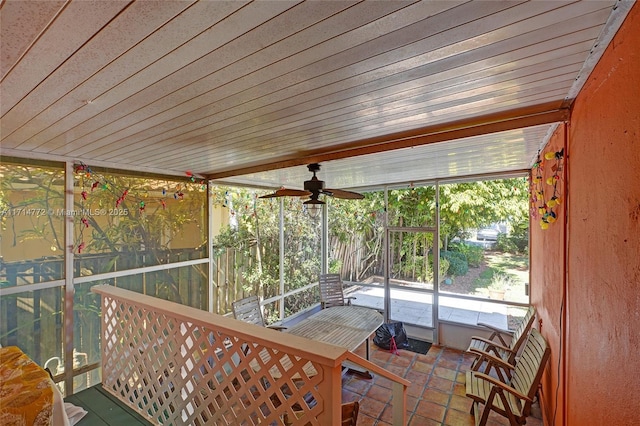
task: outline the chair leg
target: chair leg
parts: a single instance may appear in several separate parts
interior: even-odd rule
[[[488,417],[490,413],[491,409],[491,405],[489,404],[485,404],[483,408],[482,414],[479,422],[475,423],[479,426],[485,426],[487,421],[488,421]]]

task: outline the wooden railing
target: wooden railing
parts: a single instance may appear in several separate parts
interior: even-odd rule
[[[296,425],[340,425],[341,408],[341,364],[348,360],[393,381],[393,425],[405,426],[406,390],[409,382],[354,354],[343,348],[241,322],[237,320],[122,289],[101,285],[91,289],[102,296],[102,384],[106,390],[155,424],[170,425],[195,424],[256,424],[283,425],[286,419]]]

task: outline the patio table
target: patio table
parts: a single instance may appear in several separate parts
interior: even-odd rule
[[[383,317],[377,310],[358,306],[335,306],[321,310],[287,329],[286,332],[313,340],[319,341],[344,347],[351,351],[356,350],[362,343],[366,341],[366,359],[369,359],[369,338],[383,322]]]

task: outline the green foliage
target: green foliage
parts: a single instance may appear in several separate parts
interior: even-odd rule
[[[513,275],[507,272],[501,267],[490,266],[481,273],[474,284],[474,288],[482,288],[499,291],[508,289],[511,286],[516,282],[517,278]]]
[[[330,259],[329,262],[329,273],[339,273],[342,268],[342,260],[340,259]]]
[[[444,250],[440,252],[440,257],[446,259],[449,263],[448,274],[456,276],[460,276],[465,275],[468,271],[469,266],[466,257],[463,253],[452,251],[444,251]]]
[[[474,289],[482,288],[485,289],[489,286],[494,275],[495,274],[500,272],[500,269],[491,266],[486,269],[480,273],[479,277],[475,280],[474,285]]]
[[[454,252],[462,253],[467,261],[469,266],[474,267],[479,267],[481,264],[484,257],[484,250],[480,247],[475,245],[463,243],[453,243],[449,245],[449,249]]]
[[[450,262],[449,260],[445,258],[441,258],[439,264],[439,277],[441,282],[444,278],[449,272],[450,266]],[[432,281],[434,277],[430,276],[430,281]]]
[[[256,199],[263,192],[246,188],[213,187],[213,195],[228,216],[230,223],[223,225],[212,243],[214,257],[224,259],[232,259],[232,264],[227,265],[227,274],[234,271],[242,271],[239,275],[227,278],[225,285],[236,288],[240,287],[246,294],[256,294],[266,299],[280,293],[279,209],[280,201],[284,203],[285,212],[284,223],[284,237],[285,255],[283,260],[285,283],[285,291],[297,289],[317,280],[320,270],[319,221],[312,219],[304,213],[301,200],[297,198],[273,199]],[[301,306],[306,307],[309,301],[303,297],[287,298],[287,308],[295,311]],[[228,297],[237,297],[232,294]]]
[[[505,221],[510,223],[519,222],[524,218],[528,219],[528,187],[526,178],[505,179],[441,185],[440,205],[441,233],[442,238],[450,240],[455,236],[464,237],[468,230],[482,227],[491,223]]]
[[[507,253],[520,254],[528,253],[529,239],[528,232],[529,230],[528,221],[525,223],[518,223],[514,225],[510,234],[499,234],[496,244],[496,248],[499,250]]]
[[[490,281],[488,288],[489,290],[500,291],[504,291],[508,289],[512,285],[514,281],[513,277],[505,272],[499,271],[494,273]]]

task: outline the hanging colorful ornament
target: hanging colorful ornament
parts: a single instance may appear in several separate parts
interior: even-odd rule
[[[96,181],[92,184],[91,191],[93,191],[97,188],[96,187],[100,185],[100,182],[98,181]]]
[[[145,208],[145,204],[144,201],[141,201],[139,204],[139,210],[141,213],[144,212]]]
[[[551,210],[548,214],[547,219],[546,217],[547,222],[552,223],[554,223],[556,220],[556,214],[552,211]]]
[[[548,152],[544,155],[545,159],[549,160],[553,160],[554,159],[559,160],[563,158],[564,154],[564,149],[559,150],[561,151],[553,152]]]
[[[163,200],[161,200],[161,204],[164,211],[166,208],[166,202]]]
[[[82,242],[78,245],[77,249],[79,254],[80,254],[85,247],[85,243],[83,242]]]
[[[87,192],[83,190],[81,193],[81,195],[83,199],[83,200],[87,200],[88,194]]]
[[[533,167],[536,171],[535,176],[532,176],[530,182],[530,189],[532,210],[532,214],[537,211],[541,218],[540,225],[542,229],[547,229],[550,223],[554,223],[557,219],[557,214],[554,210],[562,201],[558,186],[561,176],[562,166],[562,162],[564,155],[564,150],[554,152],[548,152],[544,154],[544,159],[547,161],[555,160],[555,164],[551,165],[550,170],[553,174],[543,181],[549,186],[553,186],[553,190],[552,194],[545,196],[545,187],[542,183],[543,162],[540,159],[540,152],[536,162]],[[547,188],[547,195],[549,191]]]
[[[87,218],[83,217],[82,219],[81,217],[81,223],[86,227],[84,228],[88,228],[89,227],[89,223]]]

